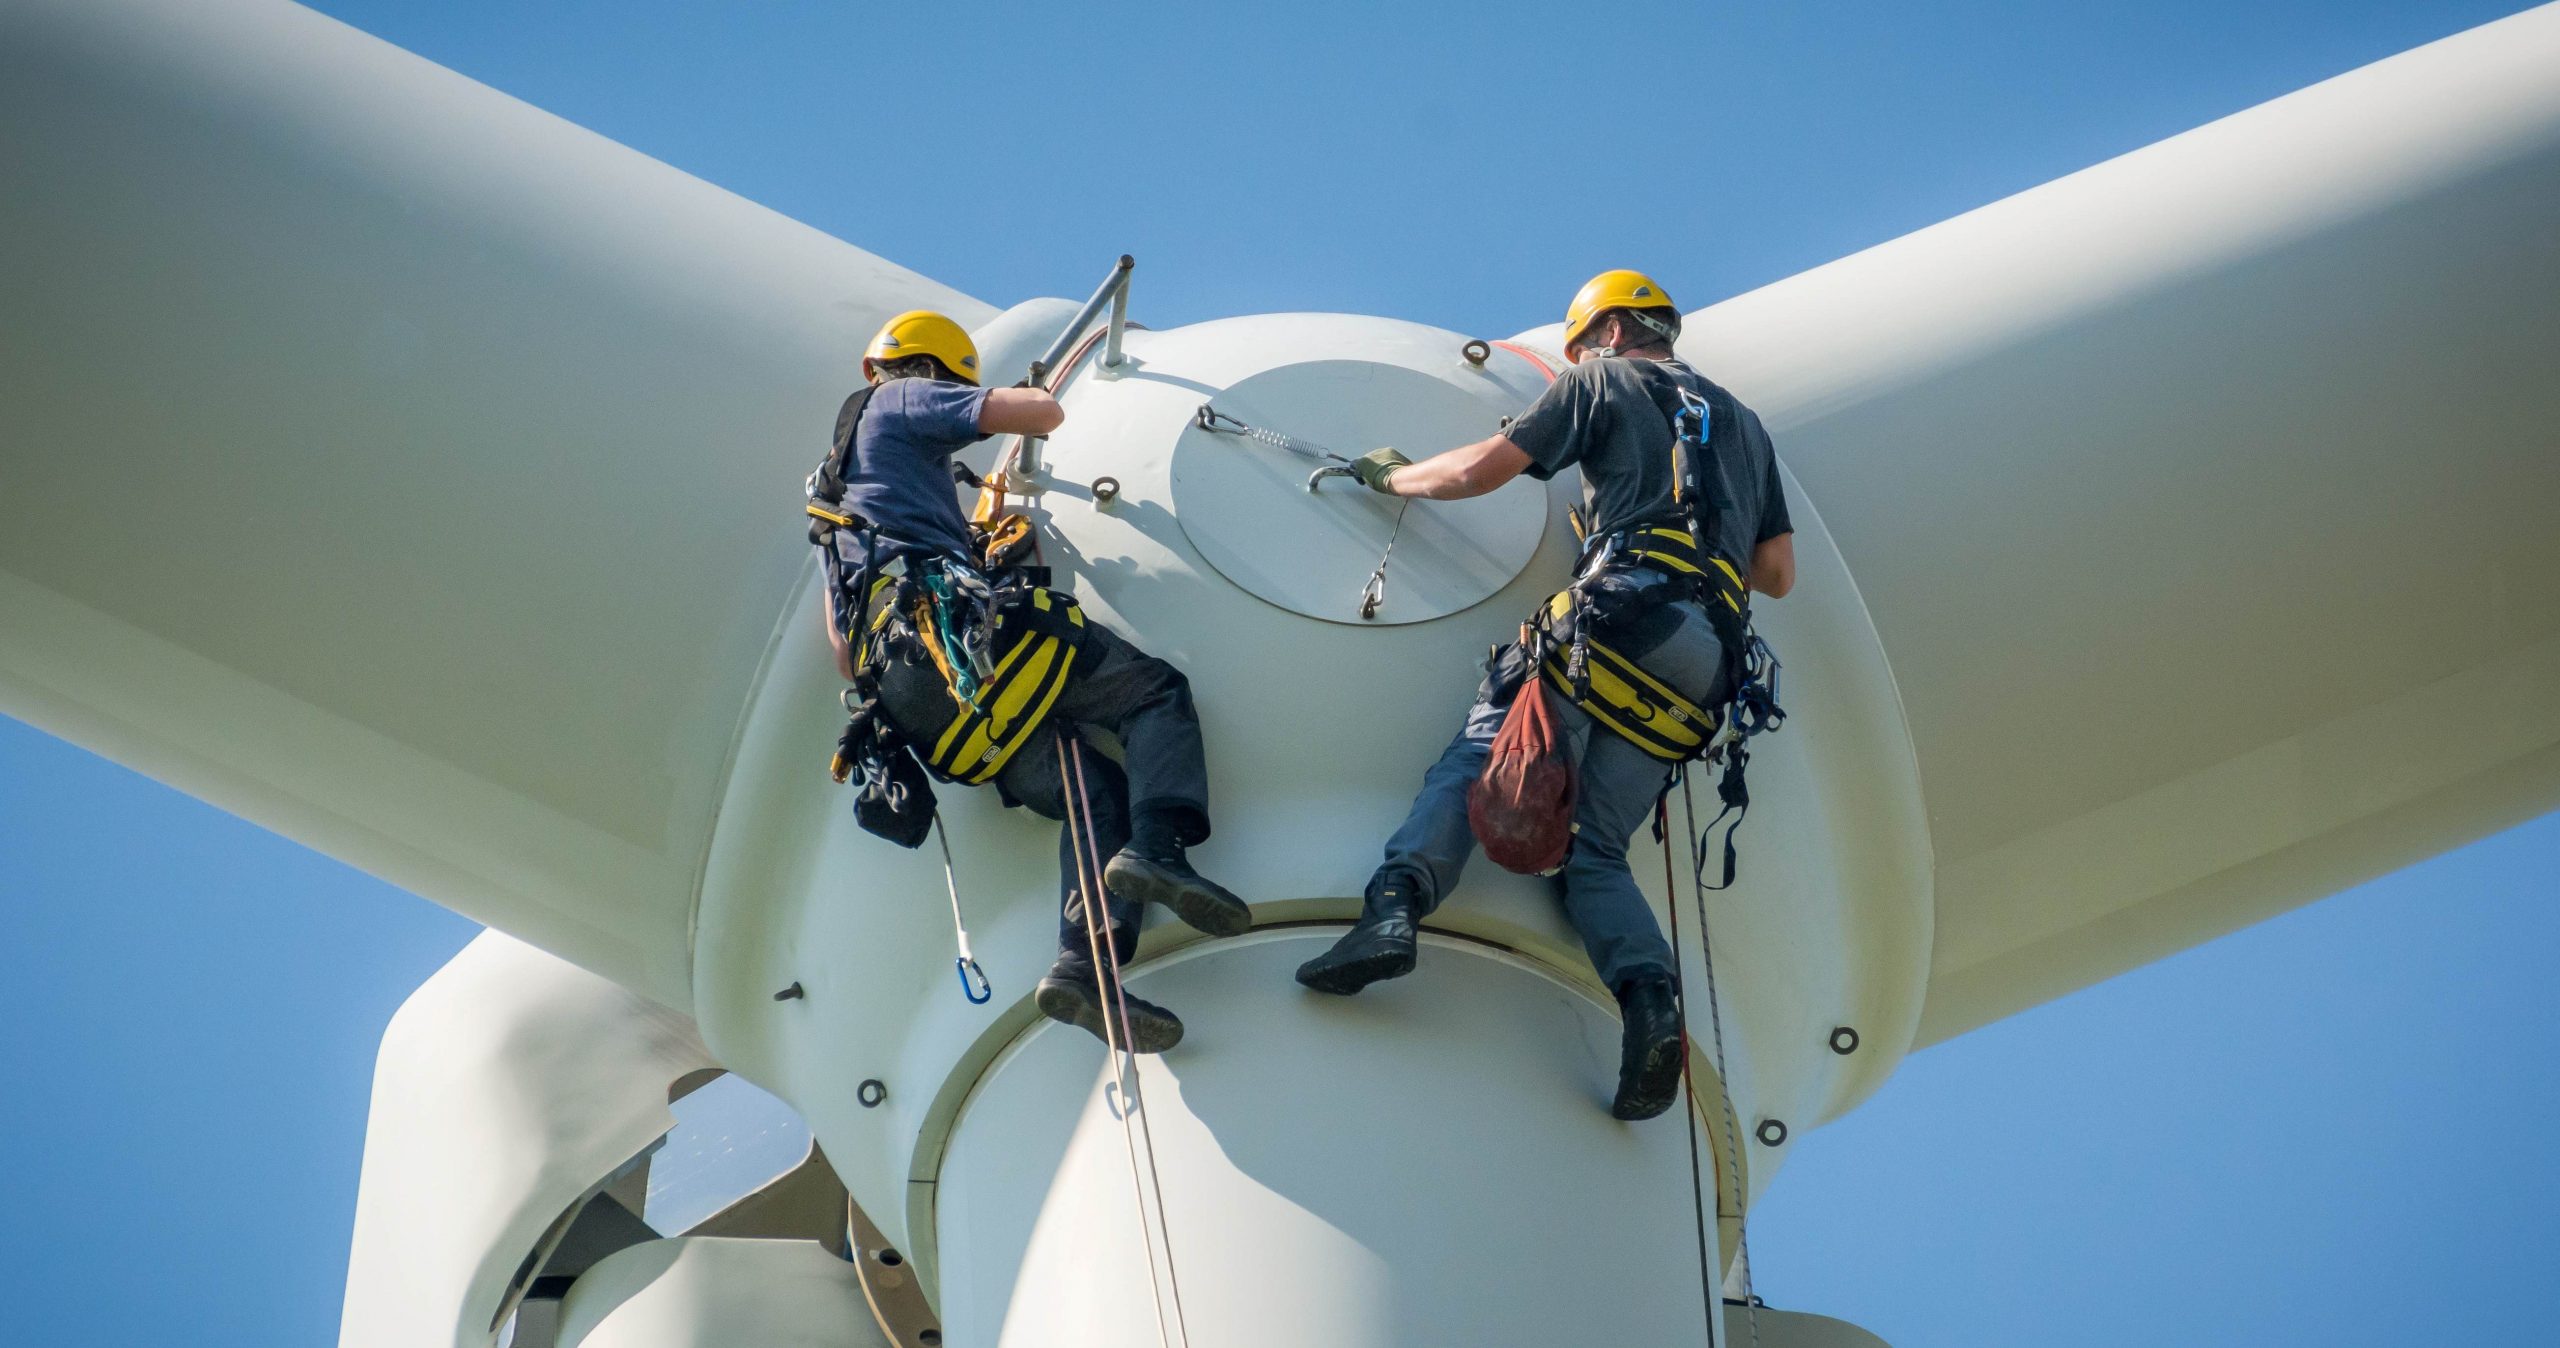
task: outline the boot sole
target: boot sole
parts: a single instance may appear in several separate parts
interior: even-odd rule
[[[1083,985],[1058,979],[1043,979],[1035,990],[1035,1005],[1048,1018],[1083,1030],[1108,1046],[1109,1038],[1098,994],[1087,989]],[[1183,1037],[1183,1025],[1167,1011],[1143,1005],[1133,998],[1128,1003],[1127,1039],[1130,1050],[1143,1054],[1159,1054],[1177,1045]]]
[[[1166,907],[1187,925],[1212,936],[1236,936],[1250,930],[1253,920],[1250,908],[1241,898],[1205,879],[1185,881],[1158,868],[1123,856],[1114,856],[1105,868],[1104,883],[1113,893],[1129,901]]]
[[[1647,1046],[1633,1082],[1622,1082],[1611,1110],[1613,1117],[1626,1121],[1638,1121],[1659,1116],[1668,1110],[1679,1097],[1681,1057],[1685,1045],[1682,1037],[1674,1036]]]
[[[1351,996],[1373,984],[1409,974],[1417,966],[1414,952],[1388,950],[1373,952],[1320,968],[1317,960],[1301,965],[1296,974],[1297,981],[1310,989],[1334,995]]]

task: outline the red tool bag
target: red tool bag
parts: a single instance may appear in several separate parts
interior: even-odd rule
[[[1576,770],[1549,699],[1551,695],[1533,669],[1519,690],[1495,740],[1486,767],[1468,791],[1469,823],[1486,856],[1507,870],[1524,874],[1549,874],[1563,865],[1571,842],[1578,787]]]

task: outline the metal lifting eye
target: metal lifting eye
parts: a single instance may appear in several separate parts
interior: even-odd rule
[[[1481,339],[1471,339],[1462,346],[1462,355],[1473,366],[1482,367],[1489,359],[1491,348],[1489,344]]]

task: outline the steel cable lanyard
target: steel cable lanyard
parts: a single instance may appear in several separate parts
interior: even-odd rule
[[[1195,424],[1210,432],[1235,435],[1314,461],[1319,465],[1304,481],[1308,492],[1317,492],[1325,478],[1358,476],[1349,458],[1315,443],[1277,431],[1256,427],[1217,411],[1212,404],[1203,403],[1195,415]],[[1400,501],[1385,549],[1363,586],[1360,598],[1360,617],[1372,621],[1384,600],[1387,567],[1413,499],[1405,496]]]
[[[1082,741],[1063,733],[1055,737],[1062,788],[1066,797],[1070,849],[1076,857],[1078,899],[1095,974],[1106,1043],[1120,1100],[1116,1112],[1124,1139],[1161,1348],[1172,1348],[1174,1340],[1165,1313],[1164,1286],[1169,1282],[1173,1291],[1173,1327],[1179,1328],[1182,1348],[1190,1348],[1154,1146],[1139,1084],[1137,1056],[1128,1039],[1129,1018],[1116,941],[1102,935],[1109,924],[1098,851],[1084,775]],[[1137,1134],[1130,1123],[1133,1113],[1144,1136],[1146,1166],[1143,1180],[1139,1167]],[[1164,1243],[1163,1273],[1159,1275],[1155,1241],[1160,1232]],[[1148,1192],[1152,1180],[1155,1214],[1150,1222]]]

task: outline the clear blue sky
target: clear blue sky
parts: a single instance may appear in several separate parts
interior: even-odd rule
[[[2512,0],[2115,0],[1808,4],[887,6],[510,0],[329,0],[324,11],[995,303],[1087,289],[1113,254],[1138,254],[1138,316],[1159,324],[1278,309],[1352,309],[1498,335],[1548,321],[1586,274],[1624,263],[1654,268],[1686,304],[1712,302],[2518,7]],[[1761,1290],[1772,1302],[1861,1320],[1904,1348],[2048,1345],[2517,1343],[2539,1339],[2560,1229],[2560,1162],[2554,1152],[2560,818],[2544,820],[1917,1056],[1865,1110],[1804,1140],[1753,1229]],[[0,1279],[24,1342],[222,1347],[333,1342],[375,1037],[400,999],[472,934],[462,920],[11,722],[0,721],[0,1157]]]

